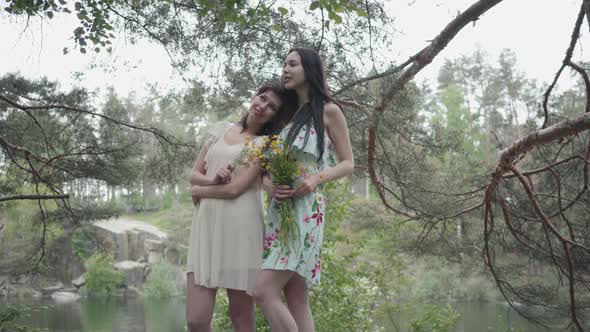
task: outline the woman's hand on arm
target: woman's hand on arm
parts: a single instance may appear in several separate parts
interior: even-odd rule
[[[256,163],[244,168],[240,174],[232,179],[229,183],[217,185],[199,186],[192,186],[191,190],[193,198],[205,198],[228,199],[236,198],[248,189],[260,175],[261,170]]]
[[[230,164],[226,166],[221,168],[220,168],[212,180],[212,185],[224,184],[229,183],[231,182],[232,174],[235,167]]]
[[[206,166],[205,157],[207,153],[208,149],[210,145],[209,142],[205,142],[202,147],[196,160],[191,173],[190,182],[191,185],[213,185],[213,179],[206,175],[206,171],[205,166]]]
[[[354,169],[354,159],[346,120],[342,111],[335,103],[329,103],[324,106],[324,122],[327,129],[330,139],[334,145],[337,158],[339,162],[334,167],[315,174],[307,178],[298,185],[294,190],[292,197],[302,197],[314,191],[320,184],[338,179],[351,174]]]

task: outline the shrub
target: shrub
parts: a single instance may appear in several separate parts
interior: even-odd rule
[[[173,265],[163,261],[159,263],[151,266],[151,271],[148,276],[146,281],[143,286],[143,295],[147,297],[160,299],[172,297],[180,294],[175,282],[176,278],[176,271]]]
[[[425,305],[424,312],[420,318],[414,320],[410,323],[411,331],[414,332],[446,332],[451,330],[457,323],[461,316],[460,314],[449,305],[443,306],[429,305]]]
[[[98,252],[89,257],[86,263],[86,288],[89,294],[100,295],[108,295],[114,292],[123,280],[123,273],[120,271],[116,271],[113,267],[114,259],[112,255],[101,252]]]

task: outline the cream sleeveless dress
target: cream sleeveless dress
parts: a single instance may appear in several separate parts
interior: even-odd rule
[[[254,186],[235,199],[201,199],[195,208],[191,230],[187,262],[187,273],[194,272],[195,285],[200,285],[210,288],[225,288],[244,290],[250,295],[254,287],[256,276],[260,268],[262,260],[262,246],[264,226],[262,198],[260,190],[261,185],[258,180]],[[239,158],[244,148],[243,144],[227,144],[224,139],[224,135],[235,125],[228,122],[220,122],[213,126],[205,143],[209,146],[205,159],[206,163],[206,174],[212,176],[222,167],[232,163]],[[237,166],[233,176],[238,177],[243,168]]]

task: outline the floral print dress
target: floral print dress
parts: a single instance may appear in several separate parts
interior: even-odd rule
[[[324,225],[324,214],[326,203],[326,198],[319,186],[314,192],[303,197],[294,199],[293,217],[298,226],[294,229],[298,234],[297,238],[286,245],[281,244],[277,239],[281,229],[278,206],[276,202],[271,198],[266,211],[265,234],[263,248],[263,260],[262,269],[283,270],[288,270],[296,272],[305,278],[309,283],[316,284],[320,282],[321,270],[321,254]],[[291,152],[301,165],[302,169],[301,176],[295,181],[294,186],[300,183],[304,178],[332,167],[336,164],[334,147],[327,134],[324,140],[324,151],[322,160],[318,162],[319,152],[317,148],[317,136],[314,129],[303,126],[292,145]],[[291,126],[289,123],[281,132],[280,136],[281,140],[285,140]]]

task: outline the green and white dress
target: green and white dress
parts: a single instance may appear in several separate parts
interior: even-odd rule
[[[262,269],[281,270],[288,270],[296,272],[306,278],[308,282],[315,284],[320,283],[321,269],[321,254],[324,225],[324,214],[326,203],[326,198],[319,188],[316,191],[303,197],[294,199],[294,219],[297,224],[299,233],[297,239],[284,246],[277,239],[281,229],[278,206],[275,201],[271,199],[267,208],[265,227],[265,233],[263,249],[263,260]],[[303,126],[293,143],[291,152],[300,163],[302,167],[302,175],[295,181],[294,186],[301,182],[304,178],[332,167],[336,164],[334,147],[327,134],[324,140],[324,151],[322,159],[318,162],[319,152],[317,148],[317,136],[314,129]],[[281,131],[280,138],[285,141],[291,125],[289,124]]]

